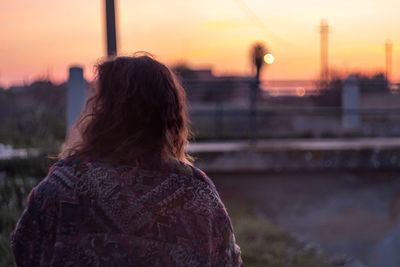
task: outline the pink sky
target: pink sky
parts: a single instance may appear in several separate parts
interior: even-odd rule
[[[319,67],[319,41],[318,26],[321,19],[326,19],[331,25],[329,62],[332,68],[342,71],[383,71],[385,64],[384,42],[389,38],[393,43],[393,76],[397,81],[400,77],[400,32],[398,11],[400,7],[399,0],[338,0],[334,1],[322,0],[304,0],[300,1],[284,0],[276,1],[254,0],[205,0],[201,1],[189,0],[164,0],[141,1],[117,0],[118,13],[119,51],[123,54],[129,54],[139,50],[151,52],[159,59],[169,64],[180,62],[186,62],[196,67],[210,66],[218,74],[249,74],[251,69],[249,58],[249,50],[254,41],[264,41],[277,60],[264,72],[264,78],[275,79],[313,79],[318,77]],[[15,0],[0,2],[0,85],[19,83],[48,75],[58,82],[66,78],[68,66],[79,63],[85,67],[86,77],[91,78],[93,71],[93,64],[105,54],[103,24],[103,16],[102,0],[71,0],[65,1],[43,0]],[[253,14],[243,9],[244,4]]]

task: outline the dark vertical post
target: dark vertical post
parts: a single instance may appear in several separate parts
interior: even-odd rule
[[[260,80],[261,70],[263,66],[264,60],[264,56],[266,52],[265,46],[261,43],[256,43],[252,48],[252,60],[256,70],[255,78],[251,85],[250,108],[250,121],[251,125],[250,128],[252,131],[251,138],[253,142],[256,141],[258,133],[257,128],[257,104],[259,95],[260,87]]]
[[[222,139],[224,138],[223,123],[223,102],[220,96],[218,98],[215,103],[215,135],[217,139]]]
[[[106,23],[106,28],[107,48],[107,55],[109,56],[113,56],[117,55],[117,43],[116,34],[115,5],[114,0],[105,0]]]
[[[83,68],[80,66],[71,66],[69,70],[69,76],[67,86],[67,132],[72,129],[84,107],[86,96],[86,84],[83,73]]]
[[[257,125],[257,102],[260,88],[260,84],[259,77],[257,77],[251,83],[251,98],[250,117],[250,121],[251,125],[250,128],[252,132],[251,133],[251,139],[254,143],[257,139],[258,132]],[[259,69],[257,69],[257,76],[259,75]]]
[[[345,81],[342,90],[341,102],[342,110],[342,128],[346,131],[354,131],[359,129],[361,121],[359,112],[360,100],[360,89],[358,79],[356,76],[349,76]]]

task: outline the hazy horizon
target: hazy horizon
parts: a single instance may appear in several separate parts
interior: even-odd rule
[[[384,43],[389,38],[393,44],[393,80],[399,80],[400,72],[400,63],[397,54],[400,32],[400,28],[396,27],[400,2],[393,0],[380,1],[346,0],[331,1],[323,0],[308,0],[295,2],[287,0],[277,2],[256,0],[186,1],[171,0],[167,2],[158,0],[139,3],[117,0],[119,52],[125,55],[140,51],[147,51],[155,55],[157,59],[171,65],[181,62],[185,62],[194,67],[211,67],[217,75],[226,74],[248,75],[251,70],[249,51],[252,44],[257,41],[263,41],[275,56],[276,62],[266,70],[264,78],[275,80],[317,79],[319,72],[319,36],[318,27],[321,19],[326,19],[331,27],[329,38],[329,60],[331,68],[340,72],[359,71],[370,73],[384,71],[385,61]],[[103,1],[61,1],[39,0],[34,1],[15,0],[7,2],[0,2],[0,20],[2,27],[2,39],[0,47],[0,85],[6,86],[25,81],[31,81],[37,77],[50,76],[54,81],[59,82],[65,79],[69,65],[78,64],[85,66],[85,76],[90,79],[93,74],[93,65],[105,55],[103,11]]]

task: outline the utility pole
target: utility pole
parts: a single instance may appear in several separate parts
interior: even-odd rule
[[[326,85],[327,82],[329,78],[328,54],[328,38],[329,28],[328,23],[324,20],[322,20],[320,26],[320,75],[320,79],[322,83]]]
[[[106,25],[107,50],[107,56],[111,57],[117,55],[117,41],[115,11],[115,4],[114,0],[105,0]]]
[[[386,61],[386,70],[385,72],[387,81],[390,83],[391,78],[392,74],[392,45],[391,41],[387,40],[385,45]]]

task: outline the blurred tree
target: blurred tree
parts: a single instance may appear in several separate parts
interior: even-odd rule
[[[65,85],[55,85],[48,81],[36,81],[30,85],[19,87],[12,87],[8,89],[4,89],[0,91],[0,143],[9,144],[20,147],[43,147],[56,146],[63,142],[65,135]]]
[[[251,54],[252,62],[256,70],[256,77],[258,83],[260,79],[260,77],[261,71],[264,64],[264,56],[267,52],[267,50],[263,44],[259,42],[257,43],[255,43],[252,47]]]

